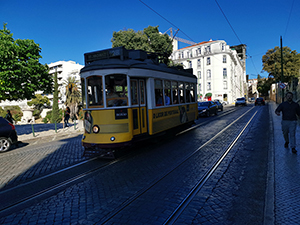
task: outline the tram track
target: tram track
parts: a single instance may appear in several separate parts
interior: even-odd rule
[[[175,166],[164,173],[156,179],[152,181],[152,183],[146,187],[145,187],[126,201],[112,212],[96,224],[106,224],[112,220],[120,213],[128,207],[135,201],[139,199],[142,195],[146,193],[152,188],[176,170],[183,164],[185,163],[204,147],[208,145],[213,141],[219,136],[228,130],[228,128],[235,124],[239,120],[246,114],[254,108],[251,108],[246,112],[228,125],[219,132],[211,139],[203,144],[194,151],[188,155],[180,162]],[[186,196],[184,199],[170,215],[167,219],[163,224],[173,224],[183,211],[188,205],[192,200],[194,196],[198,193],[201,188],[212,175],[228,154],[233,147],[237,142],[243,133],[257,113],[257,110],[245,125],[232,141],[228,147],[224,151],[205,173]],[[197,127],[193,128],[196,129]]]
[[[129,158],[131,154],[125,156],[112,161],[106,162],[105,164],[99,165],[93,168],[87,169],[83,172],[71,177],[71,178],[58,182],[47,187],[40,187],[41,190],[37,191],[35,189],[35,193],[31,193],[24,197],[16,200],[13,202],[7,202],[0,210],[0,216],[6,215],[14,210],[23,206],[29,202],[39,198],[43,198],[43,196],[47,196],[61,189],[88,176],[103,169],[107,169],[109,166],[121,161]],[[210,140],[205,143],[201,146],[194,152],[184,158],[180,164],[166,172],[163,176],[161,176],[156,179],[148,186],[144,188],[134,195],[129,199],[125,202],[112,213],[107,217],[106,221],[108,221],[138,198],[145,193],[177,168],[186,161],[190,158],[198,151],[206,145],[207,145],[223,132],[229,127],[241,118],[253,108],[251,108],[245,113],[227,126]],[[57,176],[62,173],[71,173],[70,171],[75,168],[85,164],[89,164],[97,159],[95,158],[91,159],[55,172],[51,174],[45,176],[10,189],[0,192],[0,198],[4,200],[15,194],[18,189],[23,191],[28,186],[36,186],[37,182],[40,182],[51,177]],[[202,123],[192,128],[195,129],[204,124]],[[228,115],[226,114],[222,114],[222,116]],[[100,164],[97,161],[96,164]],[[13,194],[7,194],[9,193],[15,193]],[[3,195],[6,198],[2,198]]]

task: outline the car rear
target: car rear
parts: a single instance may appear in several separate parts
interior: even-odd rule
[[[0,149],[2,149],[2,151],[6,151],[9,150],[10,146],[11,145],[17,143],[18,139],[17,133],[14,125],[12,124],[2,117],[0,117],[0,146],[1,144]]]

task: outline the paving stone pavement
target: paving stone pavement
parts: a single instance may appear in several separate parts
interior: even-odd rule
[[[77,122],[69,125],[69,127],[64,127],[62,123],[60,123],[56,124],[56,130],[55,128],[55,124],[33,124],[19,125],[15,125],[18,136],[18,140],[22,142],[25,142],[36,143],[54,140],[71,137],[75,135],[78,135],[83,133],[83,121],[79,120]]]
[[[267,206],[270,213],[269,215],[269,219],[266,224],[300,224],[300,209],[299,205],[300,199],[300,184],[299,180],[300,176],[300,127],[297,125],[296,142],[296,149],[298,150],[298,154],[293,154],[290,148],[284,148],[284,140],[281,129],[281,116],[277,116],[274,112],[277,106],[276,102],[270,102],[269,105],[270,113],[273,118],[274,142],[274,152],[269,161],[271,166],[269,173],[269,187],[270,187],[268,195],[270,196]],[[273,210],[274,216],[271,215]]]

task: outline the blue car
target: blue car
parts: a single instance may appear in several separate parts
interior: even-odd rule
[[[204,116],[208,117],[212,114],[217,115],[218,111],[218,106],[212,101],[207,101],[205,102],[198,102],[198,115],[200,116]]]

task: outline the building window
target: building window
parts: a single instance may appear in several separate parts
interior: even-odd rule
[[[205,53],[211,53],[211,48],[212,47],[209,46],[205,47]]]
[[[209,68],[207,71],[207,80],[210,80],[211,78],[211,70]]]
[[[207,65],[210,65],[211,64],[210,57],[207,57]]]
[[[197,62],[197,67],[200,68],[201,68],[201,59],[198,59]]]
[[[223,79],[227,79],[227,69],[225,68],[223,68]]]
[[[199,83],[198,86],[199,91],[202,91],[201,83]]]
[[[201,79],[201,71],[198,71],[198,78]]]
[[[224,51],[225,51],[225,43],[222,43],[221,46],[221,50]]]
[[[226,55],[223,55],[223,63],[227,63],[227,59]]]
[[[207,85],[207,90],[211,90],[211,82],[208,82]]]
[[[223,88],[226,89],[228,88],[227,83],[227,81],[223,81]]]
[[[197,51],[197,55],[201,55],[201,48],[198,48]]]

